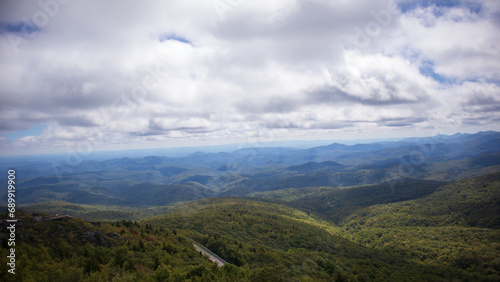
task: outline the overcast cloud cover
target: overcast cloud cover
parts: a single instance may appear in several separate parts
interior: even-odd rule
[[[474,132],[481,130],[500,130],[500,0],[457,1],[382,1],[367,0],[347,1],[306,0],[104,1],[58,0],[24,1],[2,0],[0,6],[0,154],[65,151],[67,147],[89,144],[95,149],[132,148],[211,144],[257,140],[365,138],[431,135],[435,133]]]

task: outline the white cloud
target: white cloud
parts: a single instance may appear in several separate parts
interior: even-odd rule
[[[401,49],[408,46],[418,52],[422,59],[431,60],[435,65],[435,71],[441,75],[460,80],[480,79],[500,81],[500,73],[497,67],[500,63],[500,41],[498,17],[498,7],[478,14],[464,6],[449,8],[432,6],[424,8],[419,8],[404,15],[402,19],[400,34],[403,38],[397,47]]]
[[[464,4],[452,7],[420,6],[396,13],[388,1],[283,1],[240,1],[220,18],[210,1],[170,1],[162,3],[155,1],[114,1],[98,2],[72,0],[47,19],[48,23],[18,45],[16,53],[11,44],[12,38],[20,39],[23,18],[30,20],[43,9],[35,2],[6,1],[4,5],[9,12],[0,14],[0,100],[0,130],[5,133],[27,129],[40,124],[49,125],[40,136],[29,137],[16,141],[0,140],[3,152],[25,150],[44,151],[48,147],[67,146],[92,137],[100,147],[127,143],[134,147],[169,143],[183,144],[211,139],[222,142],[275,134],[277,138],[291,138],[345,132],[382,132],[389,136],[396,126],[415,133],[433,126],[445,127],[452,120],[465,126],[477,124],[494,130],[499,111],[499,18],[500,5],[494,1],[475,1],[481,6],[480,13]],[[378,23],[376,16],[390,15],[376,33],[368,34],[369,43],[361,48],[354,43],[357,30],[366,31],[366,27]],[[169,33],[178,39],[164,40]]]
[[[413,103],[427,99],[429,95],[428,91],[435,88],[436,84],[429,79],[421,75],[419,71],[418,66],[413,64],[409,61],[400,57],[390,57],[379,54],[363,54],[351,51],[345,51],[345,61],[343,65],[332,74],[332,86],[345,93],[367,103],[387,103],[391,104],[408,103]]]

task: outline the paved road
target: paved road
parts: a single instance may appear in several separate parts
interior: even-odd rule
[[[224,266],[227,262],[222,259],[212,252],[202,245],[193,240],[189,238],[187,238],[193,242],[194,247],[204,255],[209,257],[209,260],[213,262],[216,262],[220,268],[221,267]]]

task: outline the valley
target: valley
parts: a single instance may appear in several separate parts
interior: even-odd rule
[[[33,206],[38,210],[53,211],[51,201],[56,208],[63,206],[63,211],[91,220],[139,219],[162,212],[180,203],[209,197],[232,196],[243,197],[262,192],[277,191],[290,188],[331,187],[336,190],[350,187],[387,184],[386,192],[394,198],[385,201],[409,199],[428,193],[433,189],[420,189],[412,192],[399,184],[408,181],[430,181],[445,182],[488,173],[493,173],[500,170],[500,145],[500,132],[480,132],[475,134],[438,135],[432,138],[415,138],[389,142],[352,145],[334,144],[306,149],[284,148],[243,148],[232,152],[209,153],[198,152],[181,157],[153,156],[133,159],[124,158],[101,161],[87,160],[67,171],[47,162],[26,162],[16,166],[20,186],[17,191],[23,207]],[[0,168],[10,169],[9,163],[1,162]],[[108,216],[100,216],[101,211],[108,211]],[[388,193],[398,187],[395,194]],[[0,191],[0,195],[4,195],[5,191]]]
[[[181,157],[151,157],[84,162],[68,174],[54,175],[40,163],[30,163],[16,168],[18,179],[16,196],[22,210],[17,213],[22,225],[18,228],[19,272],[23,281],[57,281],[134,280],[147,281],[450,281],[497,281],[500,277],[500,146],[500,132],[476,133],[347,146],[338,144],[307,149],[281,148],[251,148],[219,153],[197,153]],[[228,263],[217,265],[199,252],[205,247]],[[1,263],[6,268],[7,241],[2,235]],[[50,218],[55,214],[72,216],[49,220],[36,220],[34,212],[43,218]],[[1,281],[15,281],[5,274]]]

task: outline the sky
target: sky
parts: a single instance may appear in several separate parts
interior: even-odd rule
[[[92,151],[206,145],[287,140],[309,140],[393,138],[491,130],[500,130],[500,0],[459,1],[287,0],[264,1],[258,0],[99,1],[65,0],[20,1],[2,0],[0,7],[0,155],[70,152],[88,154]]]

